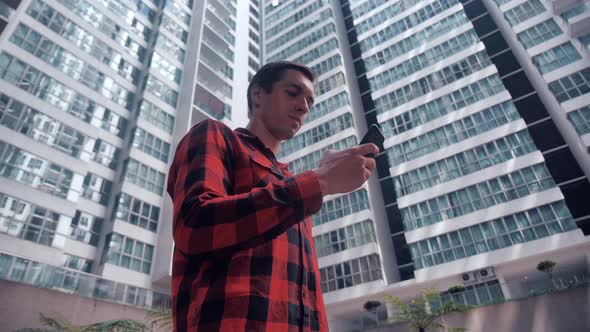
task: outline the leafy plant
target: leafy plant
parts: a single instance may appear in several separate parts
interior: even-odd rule
[[[152,328],[160,328],[158,329],[173,331],[173,316],[171,311],[165,312],[156,311],[150,310],[146,310],[146,320],[148,321],[148,325]]]
[[[465,290],[465,287],[462,285],[454,285],[450,287],[449,287],[447,291],[450,293],[456,293],[461,292]]]
[[[65,318],[59,315],[53,317],[43,315],[45,314],[40,313],[40,320],[41,324],[48,327],[44,329],[35,328],[37,329],[28,328],[20,329],[14,332],[143,332],[148,331],[147,327],[142,323],[134,320],[127,319],[121,320],[111,320],[88,325],[76,325]]]
[[[441,316],[453,312],[464,312],[470,309],[471,306],[450,301],[442,303],[439,291],[433,287],[422,290],[421,295],[414,299],[408,302],[394,296],[389,295],[385,295],[385,300],[396,306],[397,310],[396,316],[393,320],[397,322],[405,321],[409,322],[411,327],[417,329],[421,332],[425,332],[429,328],[442,328],[451,331],[465,331],[465,328],[452,328],[445,326],[438,321]]]

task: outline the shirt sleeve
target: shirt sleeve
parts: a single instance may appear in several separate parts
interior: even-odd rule
[[[175,246],[186,254],[221,254],[231,251],[251,247],[274,238],[284,232],[293,225],[320,211],[323,199],[319,182],[315,172],[307,171],[263,187],[257,187],[246,193],[231,195],[231,177],[230,146],[231,129],[217,121],[207,120],[195,126],[191,130],[179,143],[169,175],[168,184],[168,192],[173,200],[174,210],[173,233]]]

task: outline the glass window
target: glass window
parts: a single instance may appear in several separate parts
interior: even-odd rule
[[[270,62],[275,61],[280,59],[284,59],[292,57],[293,55],[310,46],[317,41],[327,36],[335,33],[335,26],[333,23],[329,23],[321,28],[314,31],[306,35],[306,36],[290,46],[270,56],[268,60]]]
[[[121,193],[114,209],[114,218],[125,221],[153,232],[157,232],[157,227],[159,220],[160,208],[156,206],[149,204],[130,195],[125,193]]]
[[[106,262],[143,273],[150,275],[152,257],[153,259],[153,246],[124,236],[116,233],[110,233],[106,238],[103,258],[103,262]],[[124,242],[124,246],[120,245]]]
[[[332,221],[346,215],[352,214],[368,208],[368,196],[366,190],[360,188],[360,190],[326,201],[323,205],[321,210],[313,218],[313,225],[316,226],[320,224]],[[344,210],[348,211],[348,213],[344,214]]]
[[[165,163],[168,163],[170,148],[170,144],[155,136],[149,133],[143,129],[138,126],[135,130],[132,146],[160,160]]]
[[[61,233],[63,229],[68,227],[73,220],[69,217],[65,216],[44,208],[38,207],[26,201],[4,194],[0,193],[0,219],[4,221],[0,225],[0,232],[9,235],[17,237],[40,244],[59,248],[63,248],[67,234]]]
[[[460,35],[411,58],[390,69],[384,71],[369,79],[369,83],[373,90],[378,90],[413,74],[461,51],[478,42],[477,34],[471,30]],[[484,65],[490,65],[486,55],[479,60],[477,56],[471,56],[454,64],[444,68],[439,71],[420,80],[416,81],[415,86],[420,86],[421,94],[426,94],[429,90],[433,90],[439,87],[446,82],[456,80],[455,76],[465,76],[469,73],[465,71],[469,65],[476,68],[480,68]],[[457,44],[457,47],[449,47],[453,44]],[[461,43],[457,42],[461,39]]]
[[[93,201],[106,206],[111,193],[112,182],[106,179],[92,173],[88,173],[84,178],[83,184],[82,197],[89,200]]]
[[[590,133],[590,107],[586,106],[583,107],[568,113],[567,115],[568,119],[573,126],[576,130],[576,131],[580,136],[585,134]]]
[[[276,34],[267,34],[267,36],[273,36],[270,42],[266,44],[266,52],[271,53],[276,50],[279,49],[289,41],[303,35],[308,31],[315,28],[328,20],[332,20],[332,12],[330,8],[327,8],[320,12],[316,12],[306,17],[305,20],[298,24],[290,25],[292,29],[280,35]],[[279,30],[278,27],[284,24],[282,23],[270,29],[271,30]],[[278,38],[274,38],[274,36],[279,36]]]
[[[87,138],[83,133],[71,127],[66,125],[55,119],[1,93],[0,94],[0,124],[29,137],[33,139],[74,157],[80,157],[84,142]]]
[[[157,70],[159,74],[171,81],[177,83],[175,84],[180,84],[182,73],[181,69],[178,68],[164,57],[157,52],[153,52],[151,64],[150,68]]]
[[[88,213],[77,210],[75,215],[71,222],[70,229],[70,238],[79,241],[89,244],[93,246],[97,246],[99,240],[101,229],[102,229],[103,219],[95,216]]]
[[[363,283],[365,283],[376,280],[382,279],[381,267],[379,257],[380,256],[374,254],[367,256],[361,257],[353,260],[325,267],[320,269],[322,289],[327,292],[349,287]]]
[[[75,202],[82,190],[81,185],[82,176],[66,168],[43,159],[37,156],[1,141],[0,142],[0,176],[16,181],[37,189],[44,191],[60,198],[66,198]]]
[[[559,102],[562,103],[568,100],[590,92],[590,68],[586,68],[582,70],[549,83],[549,88]]]
[[[541,187],[539,183],[540,179],[551,179],[550,175],[547,170],[544,164],[538,164],[506,175],[491,179],[481,183],[422,202],[400,209],[402,216],[408,215],[408,210],[414,211],[414,207],[421,207],[416,212],[414,216],[415,224],[406,222],[409,230],[422,227],[432,223],[437,222],[467,214],[474,211],[474,207],[487,207],[492,206],[516,199],[527,195],[529,192],[521,192],[513,190],[514,185],[513,180],[510,176],[515,173],[520,173],[526,184],[531,188],[531,192],[535,192],[548,189],[555,186],[554,181],[549,181]],[[449,200],[454,207],[452,214],[441,210],[436,202],[440,201],[441,198]],[[420,217],[424,218],[424,225],[420,224]],[[428,208],[427,202],[434,208],[433,210]],[[510,222],[509,228],[513,225],[513,221]],[[479,203],[483,196],[483,203]]]
[[[93,101],[44,74],[34,68],[27,65],[21,61],[3,52],[0,56],[0,73],[4,73],[3,78],[18,87],[48,103],[57,109],[68,113],[98,128],[106,130],[118,136],[123,136],[128,121],[123,117],[97,104]],[[35,79],[31,81],[33,75]]]
[[[459,109],[463,106],[456,103],[457,98],[462,98],[464,92],[474,89],[478,91],[478,99],[482,99],[500,92],[505,89],[497,76],[493,75],[488,78],[481,80],[461,89],[422,105],[388,121],[382,123],[383,128],[385,135],[397,135],[410,129]],[[512,119],[516,119],[520,117],[512,104],[492,108],[497,110],[500,114],[499,119],[504,113],[503,109],[510,110],[506,115]],[[378,114],[384,112],[390,109],[385,99],[387,96],[376,99],[375,102]],[[386,152],[391,165],[396,165],[396,156],[400,155],[405,157],[405,153],[394,153],[389,148]],[[483,112],[484,115],[490,114],[489,117],[493,122],[494,116],[490,113],[490,109]],[[453,127],[447,127],[444,132],[455,131]],[[407,124],[411,120],[411,125]]]
[[[483,222],[477,225],[461,229],[457,232],[452,232],[435,237],[409,244],[409,246],[416,269],[432,266],[474,255],[510,246],[514,244],[532,241],[536,239],[578,228],[572,227],[561,227],[562,223],[572,220],[571,215],[565,206],[563,200],[497,219]],[[564,211],[561,215],[552,213],[559,210]],[[451,250],[444,250],[450,246],[455,247]],[[443,253],[436,253],[442,249]]]
[[[524,47],[528,49],[541,43],[551,39],[562,34],[562,30],[553,19],[549,19],[519,33],[518,33],[517,37]]]
[[[174,108],[176,107],[178,97],[178,93],[175,89],[164,83],[153,75],[149,74],[147,78],[146,85],[146,90]]]
[[[338,49],[338,44],[337,39],[333,38],[307,51],[306,53],[295,59],[295,61],[300,63],[307,64],[327,54],[331,51]]]
[[[282,7],[278,11],[274,12],[275,6],[270,5],[266,7],[265,25],[273,27],[267,31],[267,36],[278,35],[279,32],[284,29],[292,26],[299,21],[307,17],[310,13],[314,12],[321,7],[325,3],[322,1],[315,1],[310,4],[305,0],[296,0]],[[305,8],[299,9],[302,5],[307,5]],[[278,24],[273,24],[278,22]]]
[[[96,68],[80,59],[74,55],[32,29],[21,24],[11,39],[11,41],[43,61],[61,71],[70,77],[118,104],[127,109],[131,108],[134,98],[134,94],[115,81],[111,76],[100,71]]]
[[[557,46],[533,57],[532,60],[542,74],[545,74],[559,68],[576,61],[581,59],[580,55],[575,48],[571,43],[572,42],[568,42]]]
[[[433,186],[442,182],[451,180],[485,168],[525,154],[534,149],[534,144],[529,140],[530,136],[526,131],[521,131],[469,150],[400,175],[394,178],[394,182],[399,184],[401,178],[407,177],[402,186],[396,186],[398,197]],[[464,161],[468,159],[467,157],[471,158],[471,168],[463,167],[452,176],[447,176],[448,172],[447,165],[456,165],[456,160]],[[468,191],[472,201],[478,209],[482,208],[479,191],[473,188]],[[495,146],[503,146],[510,149],[515,152],[508,154],[498,154]],[[415,139],[419,142],[423,139],[428,137],[428,132]],[[438,141],[436,144],[437,147],[443,146],[442,142]],[[522,179],[517,176],[516,180],[521,182],[516,184],[522,184]],[[476,155],[474,151],[478,151],[480,155]],[[442,131],[445,127],[435,130]],[[475,131],[474,135],[479,134],[479,131]],[[497,123],[504,124],[505,120]],[[429,176],[425,175],[427,169]],[[509,148],[509,144],[515,145]]]
[[[527,20],[545,11],[545,8],[542,3],[538,0],[529,0],[505,12],[504,15],[507,20],[512,27]]]

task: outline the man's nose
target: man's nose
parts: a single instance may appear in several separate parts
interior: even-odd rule
[[[307,99],[305,97],[301,97],[298,103],[298,109],[299,111],[304,113],[308,113],[310,109]]]

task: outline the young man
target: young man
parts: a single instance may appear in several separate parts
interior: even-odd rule
[[[329,151],[323,157],[317,169],[292,175],[285,164],[275,159],[280,142],[292,138],[303,125],[305,117],[314,101],[313,82],[315,75],[308,67],[290,62],[277,62],[264,65],[252,79],[248,88],[248,104],[251,120],[247,128],[232,130],[220,122],[207,120],[195,125],[179,143],[169,175],[167,189],[174,203],[173,235],[175,243],[173,263],[172,290],[175,331],[328,331],[328,326],[322,297],[316,254],[311,231],[311,216],[319,211],[325,195],[349,192],[361,186],[375,169],[375,160],[363,156],[379,151],[375,145],[367,144],[336,152]]]

